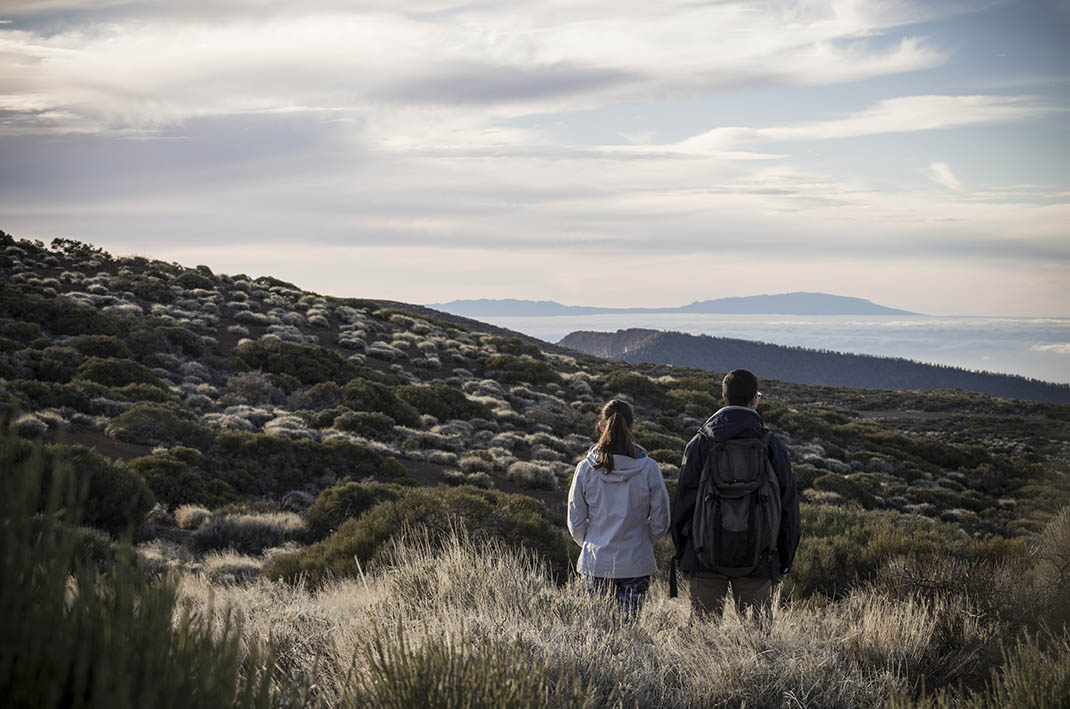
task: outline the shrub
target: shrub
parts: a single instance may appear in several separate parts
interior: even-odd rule
[[[420,424],[419,412],[409,403],[399,398],[388,387],[381,383],[364,379],[352,379],[346,385],[343,392],[343,402],[352,409],[377,412],[387,415],[397,423],[404,426],[415,426]]]
[[[165,453],[137,458],[130,462],[130,466],[143,477],[157,499],[170,506],[177,505],[200,504],[216,506],[237,500],[237,496],[233,488],[225,481],[207,473],[199,467],[199,462],[185,458],[175,448]]]
[[[115,563],[103,576],[94,565],[81,562],[79,534],[42,534],[33,515],[40,499],[53,500],[45,509],[45,518],[56,518],[66,500],[65,519],[78,520],[81,508],[62,475],[53,475],[46,461],[18,466],[18,474],[6,474],[16,466],[8,451],[0,453],[0,528],[3,552],[0,556],[0,608],[0,705],[15,707],[105,706],[120,709],[139,707],[270,706],[270,658],[262,664],[257,644],[244,645],[239,627],[228,620],[215,628],[176,608],[177,589],[170,582],[153,582],[131,563]]]
[[[74,375],[77,378],[105,385],[111,387],[120,387],[134,383],[145,383],[159,387],[165,387],[158,376],[145,366],[131,359],[103,358],[91,357],[78,367]]]
[[[188,504],[178,507],[173,514],[176,522],[181,529],[188,530],[194,530],[200,527],[211,518],[211,514],[208,509],[198,505]]]
[[[23,438],[38,438],[48,431],[48,424],[33,414],[22,414],[11,425],[12,430],[19,436]]]
[[[30,291],[27,287],[0,283],[0,317],[42,325],[56,335],[71,335],[94,334],[117,335],[125,333],[127,326],[123,319],[100,313],[94,308],[74,302],[66,298],[46,297]],[[11,331],[10,325],[5,332]]]
[[[335,429],[351,432],[374,440],[384,440],[392,437],[394,426],[394,420],[385,414],[377,412],[362,411],[356,412],[346,410],[333,418],[332,424]]]
[[[85,358],[78,350],[68,347],[50,346],[41,352],[40,360],[34,366],[36,377],[47,381],[68,382]]]
[[[506,473],[506,477],[522,488],[534,489],[555,490],[559,487],[556,476],[551,468],[534,463],[519,461],[510,465]]]
[[[234,350],[235,355],[250,367],[271,373],[288,375],[294,377],[301,383],[306,385],[329,381],[345,382],[355,373],[352,365],[336,352],[315,344],[289,342],[276,339],[267,339],[241,343]]]
[[[119,534],[139,524],[154,504],[153,496],[142,478],[123,463],[106,458],[92,449],[81,445],[34,445],[24,441],[10,440],[4,444],[3,458],[7,461],[0,474],[5,481],[19,469],[38,461],[43,486],[49,487],[55,477],[83,488],[80,507],[81,523],[99,528],[113,534]],[[37,501],[37,509],[45,509],[49,501],[42,499]]]
[[[917,517],[907,518],[893,512],[869,512],[856,508],[802,505],[802,525],[804,532],[798,548],[792,572],[785,579],[785,591],[803,598],[817,594],[832,597],[842,597],[852,588],[875,577],[881,566],[898,557],[911,558],[942,552],[965,554],[967,538],[956,527]]]
[[[409,530],[417,530],[435,545],[446,539],[459,523],[475,538],[500,538],[512,547],[528,549],[544,560],[559,578],[565,578],[570,566],[566,541],[545,506],[537,500],[526,496],[463,486],[462,487],[412,488],[396,499],[382,502],[359,517],[347,520],[329,537],[298,552],[274,556],[265,566],[265,576],[295,581],[302,578],[309,584],[319,584],[330,575],[355,577],[359,574],[358,566],[367,569],[385,561],[389,547],[388,542]]]
[[[209,456],[215,470],[238,492],[244,494],[281,494],[323,477],[356,477],[378,473],[384,462],[381,455],[365,446],[344,440],[332,440],[322,443],[306,439],[296,440],[265,434],[226,431],[219,434]]]
[[[113,420],[106,429],[107,436],[132,443],[147,445],[166,445],[185,444],[196,447],[204,446],[211,440],[212,434],[206,429],[198,424],[194,415],[189,412],[172,405],[149,402],[139,402]]]
[[[686,445],[686,441],[679,437],[650,430],[640,425],[636,427],[634,434],[636,442],[648,450],[665,449],[676,452],[676,460],[670,462],[678,462],[682,457]]]
[[[671,400],[668,396],[665,388],[641,374],[626,370],[617,370],[607,376],[605,381],[606,389],[623,394],[638,402],[659,408],[668,408],[671,404]]]
[[[172,282],[188,290],[197,289],[213,289],[215,285],[214,281],[210,278],[194,270],[188,270],[174,278]]]
[[[560,375],[544,362],[539,360],[507,354],[498,354],[487,358],[485,362],[486,369],[502,382],[525,382],[535,384],[547,383],[560,381]]]
[[[485,405],[468,399],[461,390],[444,384],[434,384],[429,386],[421,385],[402,386],[397,388],[396,392],[399,397],[414,407],[419,413],[432,415],[443,421],[454,419],[469,420],[475,418],[491,418],[491,412]]]
[[[347,519],[358,517],[379,503],[388,500],[395,500],[404,493],[404,488],[396,485],[373,482],[363,482],[346,481],[322,490],[306,513],[310,534],[313,539],[321,539],[333,532]]]
[[[279,546],[288,541],[303,539],[307,531],[307,524],[298,514],[286,512],[217,516],[193,533],[192,540],[193,548],[201,553],[211,550],[232,549],[244,554],[259,555],[266,549]]]

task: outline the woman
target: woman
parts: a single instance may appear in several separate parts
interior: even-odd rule
[[[573,539],[582,547],[576,570],[589,579],[592,589],[614,594],[621,610],[633,616],[637,613],[656,567],[652,542],[667,530],[669,522],[669,498],[659,466],[632,438],[634,415],[628,402],[614,399],[603,407],[598,427],[600,435],[597,443],[577,466],[569,492],[568,527]]]

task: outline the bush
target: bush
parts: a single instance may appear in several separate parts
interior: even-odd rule
[[[213,289],[216,283],[210,278],[194,270],[187,270],[173,279],[172,283],[188,290],[199,289]]]
[[[504,382],[523,382],[538,384],[556,382],[560,382],[560,375],[544,362],[535,359],[507,354],[498,354],[487,358],[485,362],[486,369],[497,379]]]
[[[409,403],[399,398],[384,384],[364,379],[352,379],[346,385],[343,392],[343,403],[352,409],[383,413],[401,425],[408,426],[415,426],[420,424],[419,412]]]
[[[188,530],[194,530],[199,528],[211,518],[211,514],[208,509],[198,505],[188,504],[179,507],[175,510],[174,515],[175,521],[181,529]]]
[[[344,382],[355,374],[354,367],[336,352],[315,344],[289,342],[276,339],[267,339],[242,343],[235,348],[234,354],[248,366],[265,372],[288,375],[294,377],[301,383],[306,385],[329,381]]]
[[[68,382],[85,358],[79,351],[70,347],[51,346],[42,351],[39,360],[34,366],[36,377],[43,380],[59,382]]]
[[[469,420],[475,418],[491,418],[492,414],[485,405],[469,400],[461,390],[444,384],[434,384],[429,386],[423,385],[402,386],[397,388],[396,393],[403,400],[411,405],[420,413],[432,415],[442,421],[457,419]]]
[[[396,499],[404,493],[405,489],[397,485],[372,482],[363,482],[346,481],[322,490],[306,513],[310,534],[313,539],[321,539],[332,533],[347,519],[359,517],[380,502]]]
[[[354,433],[374,440],[386,440],[392,436],[395,424],[392,418],[382,413],[365,411],[355,412],[347,410],[334,417],[330,425],[337,429]]]
[[[510,465],[506,473],[506,477],[522,488],[550,490],[556,490],[558,486],[557,478],[552,469],[535,463],[519,461]]]
[[[64,518],[77,522],[82,509],[67,480],[40,458],[36,463],[16,462],[10,449],[0,452],[0,579],[0,695],[0,705],[14,707],[108,706],[117,709],[141,707],[270,706],[271,658],[261,664],[259,649],[243,644],[240,629],[230,620],[215,628],[176,608],[177,591],[173,584],[152,582],[130,562],[114,564],[106,574],[81,560],[79,534],[42,534],[34,517],[40,499],[53,501],[44,508],[46,519],[58,518],[65,503]]]
[[[893,512],[869,512],[856,508],[804,505],[801,509],[803,534],[797,552],[792,573],[785,578],[785,592],[803,598],[818,594],[835,598],[844,596],[850,589],[873,579],[881,566],[898,557],[912,558],[942,552],[965,555],[968,538],[954,526],[916,517],[907,518]]]
[[[626,370],[618,370],[606,376],[605,385],[608,390],[623,394],[638,402],[658,408],[667,408],[671,406],[672,401],[667,394],[665,388],[641,374]]]
[[[113,420],[106,430],[107,436],[132,443],[147,445],[168,445],[184,444],[196,447],[203,447],[212,440],[212,433],[198,424],[193,414],[175,406],[150,402],[139,402]]]
[[[231,549],[244,554],[259,555],[266,549],[279,546],[288,541],[302,540],[307,532],[307,524],[298,514],[286,512],[215,516],[191,536],[194,549],[200,553],[212,550]]]
[[[104,358],[92,357],[78,367],[74,374],[76,378],[97,383],[111,387],[120,387],[135,383],[144,383],[163,388],[164,384],[152,371],[143,365],[130,359]]]
[[[16,469],[39,461],[43,486],[50,486],[54,477],[82,487],[83,497],[80,507],[81,523],[99,528],[113,534],[119,534],[139,524],[155,502],[149,489],[141,477],[124,464],[105,457],[90,448],[79,445],[34,445],[23,441],[9,440],[4,445],[4,457],[7,462],[0,474],[5,480],[16,474]],[[42,499],[37,501],[37,509],[45,509],[49,501]]]
[[[634,432],[634,437],[637,443],[638,443],[648,450],[664,449],[675,451],[676,459],[670,462],[678,463],[682,458],[687,442],[677,436],[656,432],[639,425]]]
[[[347,520],[329,537],[298,552],[274,556],[265,566],[265,576],[292,581],[300,579],[315,586],[331,576],[359,576],[358,565],[366,570],[383,562],[388,552],[389,541],[408,531],[418,531],[435,545],[445,540],[457,524],[463,524],[467,532],[475,538],[499,538],[515,548],[528,549],[545,561],[558,578],[564,579],[570,567],[567,544],[544,504],[530,497],[464,486],[408,489],[396,499],[382,502],[358,517]]]
[[[167,453],[141,457],[131,461],[129,465],[143,477],[157,499],[169,506],[179,505],[200,504],[215,506],[235,501],[238,497],[233,488],[225,481],[209,474],[199,468],[197,463],[183,459],[172,450]]]
[[[127,326],[123,319],[100,313],[94,308],[74,302],[65,298],[48,297],[32,292],[27,287],[0,283],[0,317],[42,325],[55,335],[76,335],[91,334],[120,335],[125,333]],[[11,331],[10,325],[6,331]]]
[[[298,489],[318,478],[358,477],[377,473],[384,464],[381,454],[362,445],[342,440],[333,440],[322,443],[306,439],[296,440],[265,434],[227,431],[219,434],[209,456],[216,471],[241,494],[282,494],[293,489]]]

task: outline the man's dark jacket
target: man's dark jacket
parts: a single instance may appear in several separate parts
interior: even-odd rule
[[[674,504],[672,508],[671,532],[676,551],[679,568],[684,572],[711,571],[697,559],[691,542],[691,529],[700,477],[707,458],[714,442],[737,438],[760,438],[765,428],[763,421],[755,410],[737,406],[723,408],[708,419],[686,447]],[[749,576],[761,579],[778,580],[790,570],[800,538],[799,503],[795,480],[787,449],[777,437],[771,435],[768,453],[778,479],[781,501],[781,521],[777,544],[777,556],[758,566]]]

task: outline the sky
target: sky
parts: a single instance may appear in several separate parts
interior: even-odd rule
[[[321,293],[426,303],[465,298],[525,298],[604,306],[669,306],[728,296],[810,290],[866,298],[885,305],[931,314],[1070,317],[1070,0],[599,1],[283,0],[0,0],[0,228],[20,238],[75,238],[119,255],[138,254],[227,273],[276,276]]]

